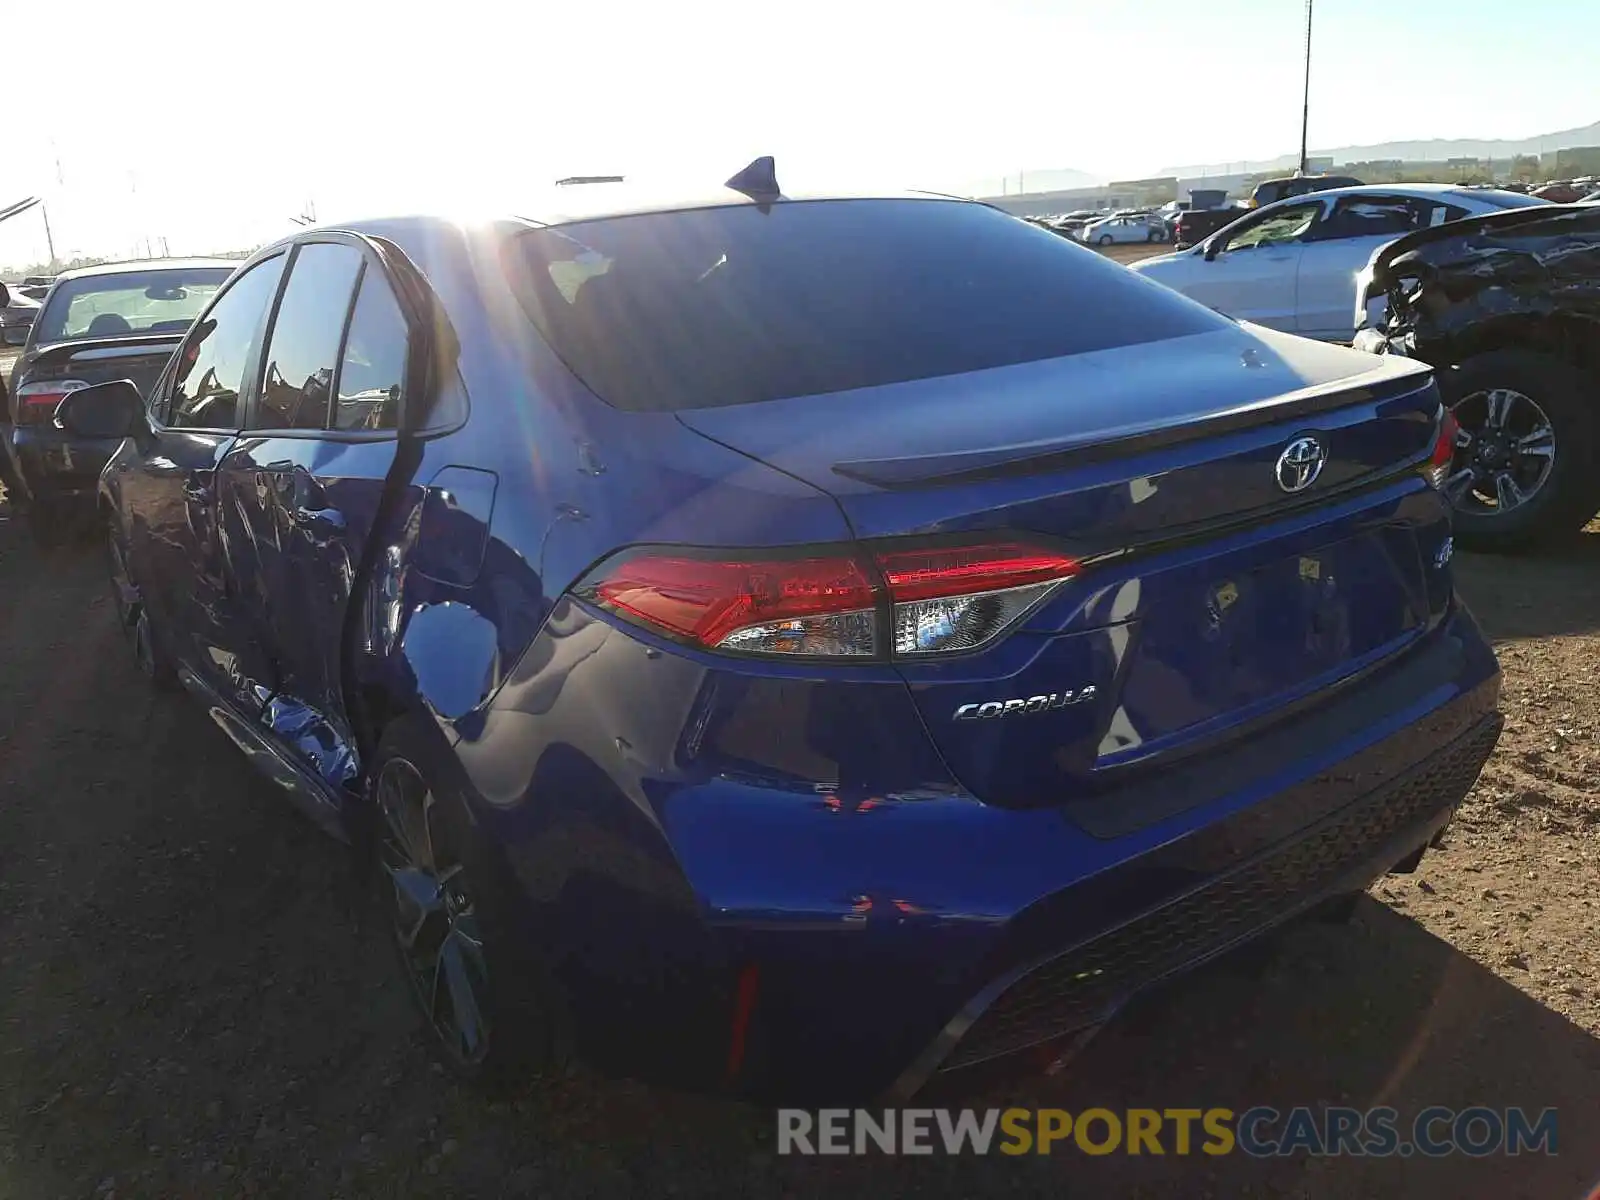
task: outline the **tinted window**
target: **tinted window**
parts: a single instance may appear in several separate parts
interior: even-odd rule
[[[629,410],[667,410],[734,404],[867,387],[961,373],[1171,338],[1226,327],[1225,319],[1070,242],[983,205],[927,200],[842,200],[778,203],[765,212],[753,205],[628,216],[537,230],[520,236],[514,274],[525,308],[550,345],[592,390],[615,405]]]
[[[273,327],[262,378],[261,400],[252,426],[262,429],[288,428],[327,429],[333,377],[355,281],[363,260],[360,250],[348,245],[331,243],[303,244],[296,254]]]
[[[1407,197],[1365,194],[1339,198],[1334,204],[1332,213],[1311,232],[1310,240],[1322,241],[1371,236],[1397,237],[1428,224],[1430,214],[1437,208],[1442,222],[1447,212],[1446,207]]]
[[[408,330],[397,302],[380,274],[370,267],[363,275],[339,372],[337,402],[334,414],[334,428],[350,430],[395,428],[398,424],[400,398],[407,358]]]
[[[183,334],[231,274],[230,267],[159,269],[100,274],[67,280],[57,286],[37,320],[35,345],[87,337],[112,337],[146,333]]]
[[[180,351],[168,420],[171,425],[195,428],[238,429],[238,404],[250,352],[276,291],[285,259],[279,255],[260,263],[235,280],[193,330]]]

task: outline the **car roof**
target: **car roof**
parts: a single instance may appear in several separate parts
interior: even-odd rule
[[[279,240],[282,245],[317,233],[342,231],[397,238],[404,234],[422,234],[451,226],[499,224],[529,228],[553,227],[601,219],[712,208],[757,206],[765,202],[725,187],[712,190],[689,191],[646,187],[625,183],[602,183],[556,187],[530,194],[524,202],[500,206],[497,211],[414,213],[325,223],[315,227],[299,229]],[[774,204],[823,201],[899,200],[977,203],[969,198],[926,191],[892,190],[816,190],[785,192]]]
[[[216,267],[230,271],[239,266],[242,260],[196,257],[135,260],[100,264],[64,272],[55,277],[55,283],[102,275],[163,270],[184,270],[197,268]]]
[[[1430,197],[1470,195],[1470,190],[1462,185],[1430,183],[1388,185],[1372,184],[1326,189],[1284,198],[1262,207],[1256,211],[1317,199],[1370,195],[1394,195],[1424,198]],[[1480,189],[1485,190],[1504,190],[1500,189]]]
[[[516,205],[513,211],[519,219],[538,225],[557,225],[622,216],[721,207],[755,206],[761,201],[727,187],[701,190],[666,189],[625,182],[557,187],[529,197],[527,203]],[[857,200],[955,200],[961,198],[907,190],[882,191],[849,189],[784,192],[778,203],[804,201]]]

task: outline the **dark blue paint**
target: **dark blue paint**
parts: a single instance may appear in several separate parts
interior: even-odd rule
[[[434,475],[426,490],[414,558],[417,571],[441,583],[461,587],[471,586],[481,571],[494,509],[497,477],[491,472],[450,465]]]
[[[498,680],[496,627],[485,617],[464,603],[448,602],[421,606],[409,617],[399,648],[429,709],[450,721],[467,715],[495,690]]]
[[[392,439],[166,434],[121,448],[101,485],[133,556],[129,570],[170,645],[238,743],[311,812],[349,814],[383,719],[425,712],[439,736],[416,749],[463,797],[515,882],[526,934],[561,987],[580,1050],[603,1067],[698,1086],[722,1086],[736,978],[752,963],[762,979],[741,1091],[860,1096],[904,1079],[962,1007],[1010,972],[1192,890],[1432,757],[1494,713],[1499,669],[1436,559],[1449,529],[1444,505],[1410,468],[1428,455],[1437,398],[1425,377],[1393,363],[1245,329],[857,395],[669,414],[623,413],[598,402],[531,331],[502,275],[506,231],[416,220],[363,227],[395,243],[430,288],[458,344],[436,412],[471,415]],[[1084,554],[1087,568],[993,648],[945,661],[835,665],[739,660],[687,648],[593,610],[570,591],[598,562],[625,545],[794,546],[957,530],[1046,538]],[[1223,417],[1287,393],[1349,401],[1097,462],[1062,456],[1087,438]],[[1315,506],[1288,508],[1271,483],[1275,456],[1294,433],[1321,434],[1332,454]],[[1092,685],[1095,701],[1016,721],[953,723],[960,704]],[[1449,813],[1449,796],[1393,855],[1423,844]],[[834,468],[868,463],[879,483]],[[917,483],[959,466],[962,480]]]

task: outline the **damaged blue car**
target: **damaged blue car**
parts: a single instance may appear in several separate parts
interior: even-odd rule
[[[565,188],[550,209],[478,224],[416,217],[304,230],[245,261],[196,322],[148,394],[115,380],[71,392],[54,419],[78,434],[122,439],[98,486],[116,608],[139,666],[154,684],[184,684],[253,763],[359,857],[429,1034],[451,1068],[480,1080],[522,1079],[570,1053],[605,1071],[762,1098],[905,1097],[962,1071],[1095,1028],[1139,990],[1416,862],[1450,819],[1499,736],[1497,661],[1452,587],[1450,508],[1438,489],[1456,434],[1427,367],[1240,325],[1061,238],[981,204],[924,195],[785,194],[762,159],[715,191],[663,199],[624,183]]]

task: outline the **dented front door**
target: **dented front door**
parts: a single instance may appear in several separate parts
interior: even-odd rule
[[[302,766],[335,789],[352,782],[361,765],[346,690],[347,638],[353,591],[378,523],[398,447],[398,413],[406,359],[405,327],[381,272],[355,242],[331,240],[298,246],[263,357],[261,394],[248,428],[221,463],[221,485],[227,501],[248,517],[258,605],[277,669],[278,685],[261,710],[260,721]]]

